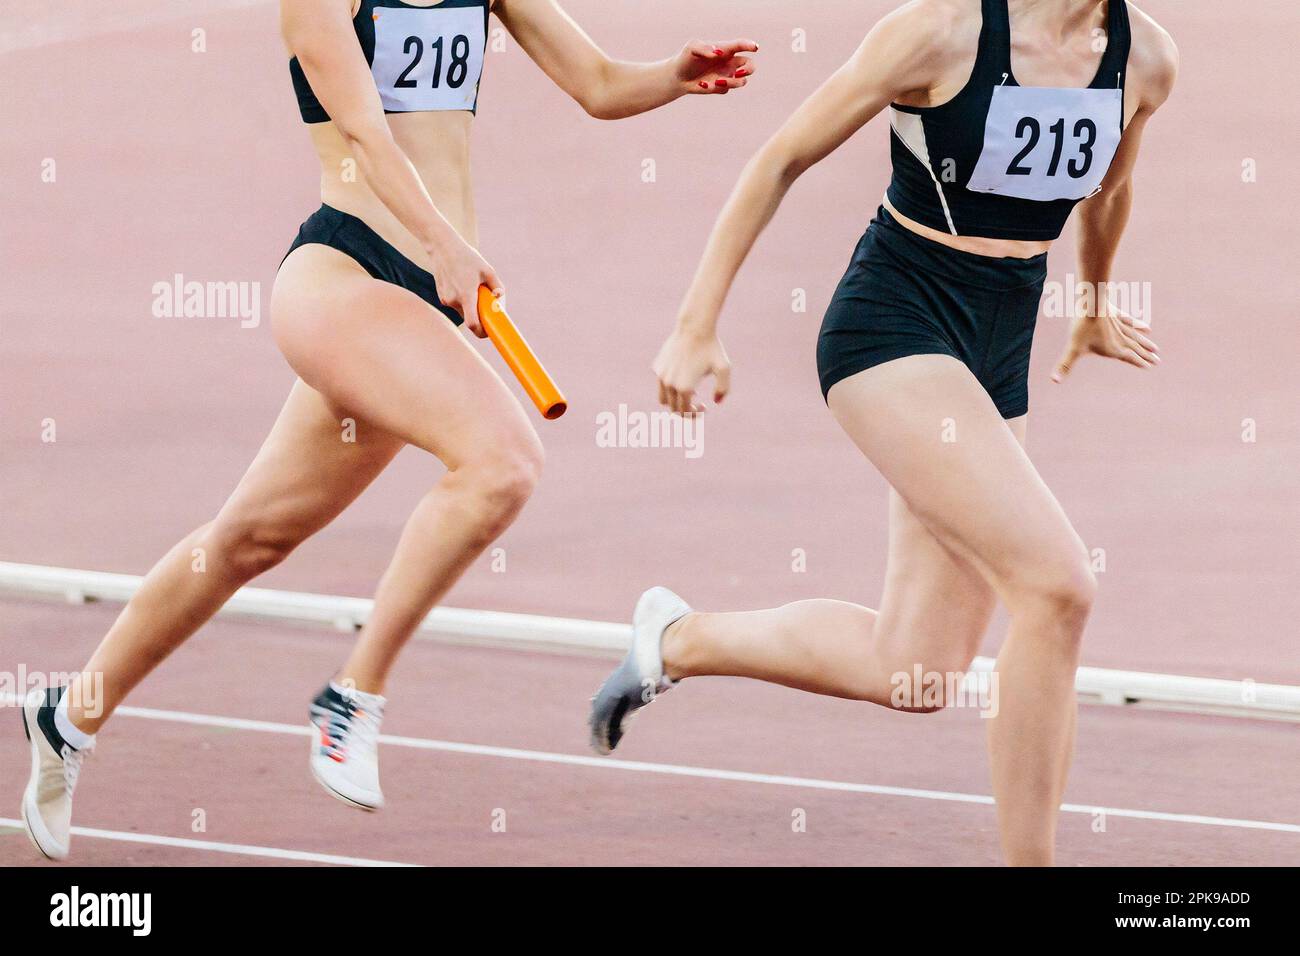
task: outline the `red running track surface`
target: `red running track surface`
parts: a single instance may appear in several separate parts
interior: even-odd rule
[[[799,183],[742,274],[722,329],[736,367],[733,397],[706,420],[704,452],[598,447],[597,414],[655,409],[649,363],[669,325],[714,216],[748,156],[849,53],[889,3],[700,4],[569,1],[565,7],[615,55],[662,57],[689,37],[752,36],[763,45],[761,71],[744,95],[691,99],[626,123],[594,123],[549,84],[512,43],[489,56],[476,131],[476,172],[484,251],[508,283],[512,313],[569,393],[570,415],[538,426],[548,446],[548,476],[524,515],[503,539],[504,573],[484,557],[448,598],[454,605],[619,620],[645,585],[668,583],[705,608],[745,608],[822,595],[875,603],[884,567],[885,486],[833,425],[818,392],[812,353],[821,312],[887,181],[887,127],[882,117]],[[0,59],[7,84],[0,135],[1,258],[0,337],[0,560],[141,573],[181,534],[212,516],[258,447],[293,379],[267,333],[230,319],[155,319],[150,310],[156,281],[260,281],[263,300],[296,226],[318,203],[312,154],[295,112],[272,4],[202,4],[178,20],[160,0],[27,24],[0,12]],[[1300,684],[1293,622],[1300,617],[1297,391],[1293,378],[1297,199],[1289,171],[1300,123],[1294,98],[1266,96],[1289,65],[1300,12],[1283,0],[1254,0],[1238,31],[1226,31],[1214,5],[1155,0],[1142,5],[1175,34],[1184,59],[1177,93],[1149,130],[1117,278],[1149,284],[1154,325],[1166,362],[1154,373],[1090,362],[1062,389],[1046,380],[1064,331],[1061,318],[1042,319],[1032,374],[1031,453],[1091,548],[1104,548],[1107,563],[1083,661],[1088,665]],[[208,839],[422,862],[991,863],[997,855],[990,807],[385,748],[390,810],[364,818],[318,795],[304,772],[301,739],[122,718],[107,733],[78,800],[82,825],[189,837],[191,809],[208,808]],[[978,717],[965,712],[920,719],[739,682],[707,681],[683,687],[634,728],[626,759],[980,794],[989,792]],[[1297,824],[1300,744],[1294,725],[1085,709],[1069,801]],[[583,711],[605,662],[415,644],[393,689],[392,734],[563,753],[584,754]],[[132,704],[291,723],[345,650],[337,635],[216,622],[144,686]],[[258,584],[330,593],[368,595],[413,504],[440,472],[426,456],[408,452],[347,514]],[[1103,835],[1085,814],[1063,818],[1061,860],[1074,863],[1296,863],[1300,833],[1109,818]],[[108,610],[0,602],[0,669],[75,668],[108,626]],[[212,853],[82,839],[83,862],[211,862]],[[0,838],[0,863],[28,863],[31,852],[18,836]],[[1051,256],[1052,280],[1074,271],[1068,233]],[[0,735],[0,766],[23,766],[20,738]],[[60,35],[63,41],[15,50],[16,38]],[[794,808],[808,810],[808,833],[790,833]],[[507,835],[487,828],[496,807],[507,810]],[[194,28],[206,30],[207,52],[190,51]],[[14,811],[23,774],[5,775]],[[40,440],[45,419],[57,424],[57,443]],[[792,312],[794,290],[806,290],[807,312]],[[573,291],[616,302],[595,310]],[[44,160],[55,160],[56,182],[41,181]]]

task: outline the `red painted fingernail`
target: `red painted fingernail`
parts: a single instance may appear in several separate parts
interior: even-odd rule
[[[714,53],[717,56],[721,56],[725,55],[724,51],[719,48],[715,48]]]
[[[728,85],[725,79],[719,79],[715,81],[715,86],[720,88]]]
[[[749,71],[746,69],[741,69],[736,71],[734,75],[737,79],[748,75]]]
[[[702,81],[700,82],[699,83],[699,87],[703,89],[708,89],[708,85],[707,82]]]

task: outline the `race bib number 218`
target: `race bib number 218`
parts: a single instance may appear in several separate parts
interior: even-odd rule
[[[485,28],[482,7],[426,8],[379,8],[375,26],[375,50],[372,65],[372,74],[386,110],[396,112],[439,110],[468,110],[473,107],[482,70],[485,41]]]

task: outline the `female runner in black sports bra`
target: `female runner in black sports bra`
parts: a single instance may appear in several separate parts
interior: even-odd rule
[[[181,541],[150,573],[86,666],[85,674],[103,674],[103,696],[91,711],[79,676],[71,693],[53,691],[27,715],[38,765],[22,807],[33,837],[46,856],[67,856],[72,780],[94,734],[130,690],[246,583],[284,559],[300,542],[332,521],[408,443],[437,456],[448,469],[410,517],[353,653],[312,705],[311,769],[330,794],[368,810],[383,805],[375,754],[384,685],[395,658],[413,630],[480,552],[510,524],[529,497],[542,469],[542,448],[527,417],[507,387],[454,326],[462,321],[482,337],[475,304],[480,283],[500,291],[502,282],[479,254],[469,167],[469,140],[491,11],[551,79],[595,117],[612,120],[656,109],[686,94],[722,94],[745,86],[753,70],[753,42],[690,43],[677,55],[657,63],[617,62],[606,56],[552,0],[281,0],[282,28],[300,108],[319,156],[323,206],[303,226],[278,274],[271,303],[273,334],[299,379],[259,455],[216,518]],[[355,441],[341,440],[346,420],[355,421]],[[191,570],[198,552],[207,555],[204,574]]]
[[[728,392],[729,363],[715,330],[728,290],[749,250],[795,180],[883,110],[891,111],[894,178],[827,311],[817,350],[822,389],[834,417],[892,486],[888,567],[880,610],[829,600],[804,601],[771,610],[726,614],[697,613],[663,587],[646,592],[636,609],[634,650],[596,696],[591,716],[593,745],[603,753],[618,745],[626,716],[679,679],[699,675],[747,676],[819,693],[928,713],[952,702],[931,681],[967,671],[999,597],[1011,612],[1011,629],[999,658],[988,745],[1004,853],[1013,865],[1053,862],[1056,818],[1070,762],[1075,724],[1074,681],[1083,629],[1096,590],[1088,553],[1024,451],[1029,349],[1044,277],[1046,251],[1077,204],[1081,289],[1106,284],[1133,200],[1131,178],[1145,126],[1173,86],[1177,62],[1175,45],[1157,23],[1123,0],[913,0],[878,22],[851,60],[816,92],[750,163],[716,225],[673,331],[656,360],[661,402],[682,413],[698,412],[694,390],[712,373],[716,402]],[[1159,361],[1155,344],[1125,316],[1094,295],[1082,301],[1055,378],[1062,379],[1079,356],[1098,353],[1145,369]],[[926,687],[908,687],[919,665]]]

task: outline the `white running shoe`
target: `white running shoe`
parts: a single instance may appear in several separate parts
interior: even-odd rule
[[[31,757],[31,777],[23,796],[21,811],[28,835],[35,846],[45,857],[57,861],[66,860],[70,850],[72,801],[83,759],[93,751],[94,744],[77,750],[65,741],[55,726],[54,712],[67,687],[58,687],[30,693],[24,702],[22,713],[25,734],[30,743]]]
[[[675,685],[664,673],[661,644],[666,629],[691,612],[691,607],[675,593],[665,587],[654,587],[644,592],[638,600],[633,617],[633,638],[631,647],[623,662],[606,680],[593,699],[589,719],[591,745],[598,754],[607,755],[617,747],[633,714]]]
[[[384,799],[379,782],[377,749],[385,700],[382,696],[351,690],[341,690],[330,682],[317,696],[310,706],[310,717],[313,730],[310,755],[310,768],[315,778],[331,795],[352,806],[371,811],[383,808]]]

